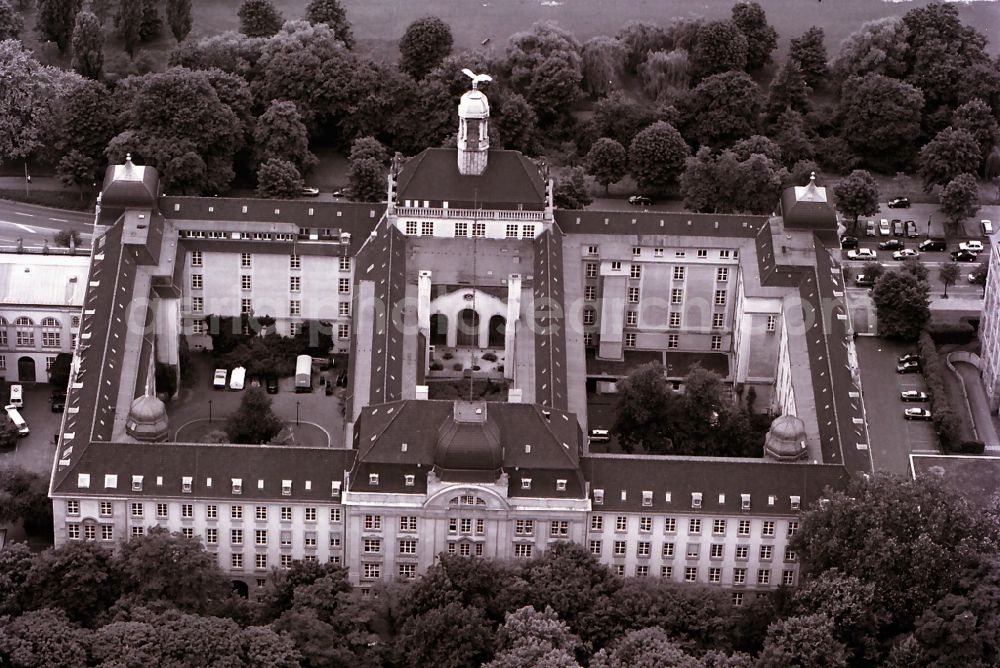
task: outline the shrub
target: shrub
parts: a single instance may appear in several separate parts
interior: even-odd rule
[[[984,453],[985,445],[982,441],[971,440],[967,440],[961,442],[955,447],[948,450],[949,452],[959,454],[971,454],[980,455]]]
[[[464,367],[463,367],[463,363],[457,362],[452,365],[452,369],[456,371],[462,371]]]
[[[453,354],[450,352],[445,352],[442,356],[444,360],[449,360],[453,358]]]
[[[474,365],[471,367],[473,371],[478,371],[482,368],[478,365]]]
[[[442,363],[437,361],[435,361],[430,364],[430,370],[433,371],[438,371],[443,370],[444,367]]]
[[[975,338],[976,332],[975,328],[967,322],[962,322],[958,323],[931,323],[927,325],[926,330],[936,344],[965,344]]]
[[[482,355],[482,359],[486,361],[493,362],[497,362],[498,358],[496,354],[492,352],[487,352]]]

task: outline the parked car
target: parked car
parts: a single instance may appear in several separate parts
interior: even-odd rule
[[[915,259],[919,257],[919,252],[912,249],[903,249],[898,251],[897,251],[892,254],[893,259],[897,261],[901,261],[909,259]]]
[[[960,251],[966,251],[974,253],[979,253],[983,251],[984,247],[982,242],[977,240],[971,240],[964,242],[960,243],[958,247]]]
[[[904,236],[904,231],[903,224],[901,219],[893,219],[891,223],[892,227],[892,232],[894,236],[898,236],[900,237]]]
[[[972,252],[959,250],[961,251],[953,251],[950,255],[953,261],[958,262],[968,262],[970,263],[978,261],[978,255]]]
[[[980,220],[980,223],[983,236],[989,236],[993,234],[994,230],[993,225],[991,221],[987,219]]]
[[[968,274],[968,282],[971,284],[976,284],[979,280],[979,271],[974,271]]]
[[[313,197],[318,196],[320,192],[318,188],[313,187],[303,186],[300,191],[301,196]]]
[[[880,236],[888,236],[891,234],[891,230],[890,223],[888,219],[880,219],[879,224],[879,232]]]
[[[854,249],[858,248],[859,241],[856,237],[850,236],[845,236],[840,239],[841,247],[844,250]]]
[[[899,364],[897,367],[897,373],[903,374],[908,373],[916,373],[920,371],[920,363],[917,361],[909,361]]]
[[[594,443],[605,443],[610,441],[610,432],[606,429],[591,429],[589,440]]]
[[[877,243],[880,250],[899,250],[904,249],[905,245],[903,241],[896,239],[892,239],[885,241]]]
[[[23,408],[23,386],[18,383],[10,385],[9,394],[9,403],[16,408]]]
[[[868,220],[866,224],[866,236],[876,236],[876,222],[873,220]]]
[[[875,279],[869,275],[863,274],[858,274],[855,279],[856,286],[861,287],[873,287],[875,284]]]
[[[908,391],[902,391],[900,395],[903,402],[926,402],[929,400],[929,396],[926,392],[913,390]]]
[[[217,390],[224,390],[227,386],[227,381],[228,373],[226,369],[215,369],[213,380],[213,388]]]
[[[335,197],[345,197],[346,195],[346,191],[342,189],[337,189],[332,192],[332,196]]]
[[[847,252],[848,259],[853,260],[872,261],[876,260],[877,256],[876,252],[874,250],[866,248],[858,248],[860,249],[851,250]]]
[[[904,418],[908,420],[932,420],[932,415],[930,410],[921,408],[908,408],[904,410]]]
[[[905,230],[905,236],[908,238],[916,238],[918,235],[916,227],[915,221],[911,220],[907,220],[904,224]]]
[[[888,208],[910,208],[910,202],[908,198],[904,197],[896,197],[889,200],[887,204]]]
[[[31,432],[26,422],[19,412],[17,407],[13,405],[6,405],[4,408],[9,419],[15,426],[18,432],[18,437],[22,437],[26,436]]]
[[[898,361],[899,364],[903,364],[908,362],[915,361],[919,363],[920,359],[919,354],[915,353],[908,353],[903,355],[899,356]]]
[[[634,205],[648,206],[653,204],[652,199],[646,196],[640,195],[633,195],[628,198],[628,203]]]
[[[278,377],[270,375],[265,378],[265,389],[268,394],[274,394],[278,393],[279,386],[278,385]]]
[[[918,249],[923,252],[938,252],[945,251],[947,247],[946,241],[942,239],[926,239],[918,244]]]
[[[50,400],[51,411],[54,413],[58,413],[63,411],[65,407],[66,392],[61,390],[56,390],[51,393]]]

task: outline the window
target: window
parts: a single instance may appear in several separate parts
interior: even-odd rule
[[[635,246],[633,247],[632,248],[632,256],[637,257],[641,256],[641,247]]]
[[[350,310],[351,306],[350,302],[340,302],[338,306],[338,317],[350,317]]]
[[[290,316],[297,316],[301,315],[301,301],[297,300],[290,300],[289,305],[289,312]]]
[[[719,583],[721,580],[721,568],[717,567],[709,567],[709,575],[708,579],[710,583]]]
[[[729,250],[721,250],[720,249],[719,254],[720,259],[729,259],[731,255],[731,251]]]
[[[79,501],[75,500],[70,500],[66,502],[66,511],[67,515],[80,515],[80,505]]]
[[[34,322],[29,318],[21,316],[15,320],[16,332],[16,340],[18,346],[34,346]]]
[[[794,586],[795,582],[795,570],[782,570],[782,585],[787,586]]]
[[[525,224],[522,228],[522,237],[527,239],[534,238],[534,225],[529,224]]]
[[[381,552],[381,539],[367,538],[363,542],[363,552],[367,554],[376,554]]]
[[[517,238],[518,234],[518,224],[506,224],[506,232],[505,234],[506,238]]]
[[[416,235],[418,230],[417,221],[406,221],[405,226],[405,234],[410,235]]]
[[[143,536],[145,532],[143,526],[131,526],[131,535],[134,537],[139,536]]]
[[[92,541],[96,539],[96,525],[84,525],[84,540]]]
[[[193,296],[191,303],[191,309],[193,312],[200,313],[204,311],[204,298],[200,296]]]
[[[770,579],[771,571],[766,569],[759,569],[757,573],[757,585],[765,585],[770,584]]]
[[[585,263],[585,276],[588,278],[593,278],[597,277],[598,273],[598,263],[591,263],[587,262],[589,263]]]
[[[691,518],[689,521],[689,525],[688,534],[700,534],[701,530],[701,519],[695,518]]]
[[[167,504],[163,503],[156,503],[156,516],[160,519],[164,519],[168,517],[168,508]]]
[[[0,354],[0,370],[6,370],[6,355]],[[6,332],[0,331],[0,346],[7,346],[6,337]]]
[[[707,250],[705,249],[699,249],[697,252],[697,257],[700,258],[707,258]]]
[[[301,276],[291,276],[290,279],[290,291],[297,292],[301,290]]]
[[[338,340],[345,340],[349,339],[349,325],[345,323],[339,323],[338,326]]]
[[[250,313],[252,310],[252,299],[241,299],[241,313]]]
[[[267,570],[267,554],[255,554],[255,568],[258,570]]]
[[[728,281],[729,269],[728,267],[718,267],[716,274],[716,280],[719,282],[723,282]]]
[[[636,334],[633,332],[627,332],[624,336],[624,346],[627,348],[634,348],[636,345]]]
[[[42,347],[59,347],[61,340],[59,325],[58,321],[53,318],[46,318],[42,320]]]
[[[266,546],[268,541],[267,536],[267,530],[257,529],[259,530],[255,530],[255,545],[260,546]]]
[[[794,536],[797,532],[799,525],[799,521],[789,521],[787,528],[787,536],[790,537]]]
[[[686,559],[697,559],[700,554],[700,544],[696,543],[688,543],[686,551]]]
[[[131,516],[139,518],[143,517],[144,507],[142,503],[134,502],[131,505]]]
[[[403,516],[399,518],[399,532],[417,532],[417,516]]]
[[[346,278],[339,278],[338,281],[338,292],[341,294],[350,294],[350,279]]]
[[[676,518],[670,517],[664,518],[664,533],[674,533],[676,530]]]
[[[673,269],[673,280],[679,281],[684,280],[685,276],[685,266],[674,266]]]
[[[694,566],[685,567],[685,574],[684,578],[685,582],[696,582],[697,578],[698,568]]]
[[[614,541],[613,546],[613,552],[614,556],[625,556],[627,551],[627,545],[626,541]]]
[[[722,559],[724,555],[724,545],[719,543],[715,543],[710,546],[710,558],[715,559]]]
[[[774,332],[776,329],[776,315],[769,315],[767,319],[766,331],[770,332]]]
[[[722,350],[722,335],[712,335],[711,340],[711,350]]]
[[[434,225],[433,221],[421,221],[421,236],[433,236],[434,230]]]
[[[292,559],[291,555],[287,554],[281,554],[280,557],[280,564],[282,569],[289,569],[292,564]]]
[[[564,537],[568,536],[569,530],[568,532],[569,525],[568,521],[552,521],[550,524],[550,537]]]
[[[338,508],[330,508],[330,521],[337,523],[341,522],[341,508],[337,507]]]
[[[583,336],[583,343],[586,347],[590,347],[594,345],[594,338],[593,333],[585,332]],[[0,363],[0,369],[5,367]]]
[[[366,515],[364,522],[364,529],[370,531],[381,531],[381,522],[382,518],[378,515]]]
[[[681,325],[681,313],[678,311],[674,311],[669,314],[669,326],[672,328],[679,328]]]
[[[626,516],[617,516],[615,530],[618,532],[623,532],[627,531],[627,527],[628,519]]]
[[[381,564],[377,563],[363,563],[363,572],[362,577],[366,580],[375,580],[381,578]]]
[[[733,584],[744,584],[746,580],[746,568],[734,568],[733,573]]]
[[[603,531],[603,516],[597,515],[591,516],[591,531]]]
[[[207,528],[205,532],[206,544],[213,545],[217,544],[218,540],[218,530],[215,528]]]
[[[661,566],[660,574],[661,578],[666,578],[668,579],[673,577],[673,566],[663,565],[665,566]]]
[[[784,550],[784,562],[796,562],[796,554],[794,550],[793,550],[791,546],[786,546]]]
[[[191,289],[203,289],[203,274],[191,274]]]
[[[597,255],[599,250],[599,246],[597,245],[588,245],[587,248],[587,254],[590,255]]]
[[[80,540],[80,524],[67,524],[67,535],[68,539],[73,540]]]
[[[650,532],[652,527],[652,517],[648,516],[644,516],[639,518],[639,530],[642,532]]]
[[[636,311],[631,311],[631,310],[626,313],[626,326],[637,326],[638,314]]]
[[[630,279],[641,279],[641,265],[637,264],[632,264],[630,267]]]
[[[415,555],[417,552],[417,541],[412,539],[399,540],[398,549],[400,555]]]
[[[267,520],[267,506],[255,506],[255,520]]]
[[[651,543],[643,541],[637,544],[637,556],[642,557],[649,557],[651,550]]]
[[[402,563],[398,565],[398,577],[402,579],[414,579],[416,575],[416,565],[411,563]]]
[[[231,541],[230,541],[232,545],[243,545],[243,533],[242,529],[231,529]]]
[[[638,303],[640,296],[640,292],[638,287],[628,287],[628,303]]]
[[[673,558],[675,555],[675,547],[674,543],[663,543],[662,547],[661,556],[665,558]]]
[[[231,519],[238,520],[242,520],[243,516],[243,507],[235,505],[231,507]]]
[[[474,222],[472,229],[472,236],[475,238],[481,238],[486,236],[486,224],[482,222]]]
[[[611,264],[611,271],[620,271],[621,269],[621,262],[619,261],[612,261]]]
[[[461,532],[467,534],[472,532],[472,518],[461,518],[460,520]]]
[[[590,301],[594,301],[596,298],[596,287],[591,285],[587,285],[589,286],[585,286],[585,300]]]
[[[742,607],[744,599],[744,596],[742,592],[732,592],[731,597],[733,607]]]
[[[716,290],[715,292],[714,301],[715,305],[726,305],[726,290]]]
[[[241,290],[252,290],[252,277],[249,275],[241,275]]]
[[[468,223],[464,222],[455,222],[455,237],[468,237]]]
[[[339,257],[339,270],[343,272],[349,272],[351,269],[351,257]]]
[[[669,334],[667,341],[667,349],[677,349],[679,346],[679,335],[675,334]]]
[[[772,558],[773,550],[773,546],[769,545],[760,546],[759,556],[760,560],[769,560]]]
[[[282,506],[280,509],[280,520],[284,522],[285,521],[292,521],[292,507]]]
[[[301,256],[292,253],[289,257],[289,269],[301,269]]]
[[[775,534],[775,521],[763,521],[761,535],[765,537],[773,537]]]
[[[308,507],[304,509],[304,517],[305,521],[310,522],[315,522],[317,519],[317,509],[314,507]]]
[[[181,504],[181,515],[182,519],[193,519],[193,504]]]
[[[207,505],[206,508],[206,519],[213,520],[217,519],[218,515],[218,505]]]
[[[722,328],[724,325],[725,314],[721,313],[714,313],[712,319],[712,327],[716,329]]]
[[[532,554],[532,545],[528,543],[515,543],[514,546],[514,556],[517,558],[531,558]]]
[[[207,333],[208,329],[206,321],[202,320],[193,320],[192,323],[192,333],[196,335],[202,335]],[[74,337],[75,340],[75,334]]]
[[[671,304],[678,305],[682,303],[683,299],[683,289],[677,288],[671,289]]]
[[[251,263],[252,257],[250,253],[241,253],[241,268],[251,268]]]
[[[713,521],[713,534],[718,535],[724,535],[726,532],[726,519],[717,519]]]
[[[190,257],[191,261],[190,263],[192,267],[199,267],[203,266],[203,253],[200,251],[192,251]]]
[[[740,520],[738,526],[738,536],[750,536],[750,531],[751,525],[750,520]]]
[[[590,540],[589,543],[589,549],[591,553],[598,556],[601,555],[602,549],[602,541],[598,540]]]

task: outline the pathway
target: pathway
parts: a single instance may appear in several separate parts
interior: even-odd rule
[[[949,357],[950,361],[961,379],[967,394],[972,417],[974,421],[979,440],[986,444],[986,451],[992,454],[1000,453],[1000,440],[995,429],[982,381],[980,370],[968,362],[953,360]]]

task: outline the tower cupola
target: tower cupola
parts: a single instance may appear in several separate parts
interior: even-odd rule
[[[458,105],[459,126],[457,142],[457,155],[459,173],[463,175],[480,175],[486,170],[489,145],[488,125],[489,113],[489,103],[484,93],[478,89],[478,85],[492,80],[491,76],[484,74],[475,74],[470,70],[464,68],[463,72],[472,79],[472,89],[463,94]]]

